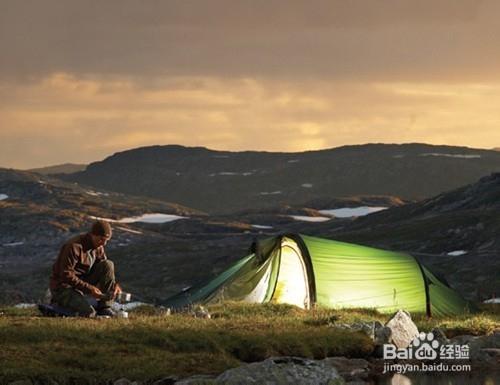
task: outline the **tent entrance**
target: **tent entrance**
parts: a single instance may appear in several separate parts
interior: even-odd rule
[[[280,266],[275,289],[272,297],[272,301],[278,303],[285,303],[295,305],[302,308],[309,309],[311,304],[306,267],[300,250],[297,244],[291,239],[284,237],[281,242]]]

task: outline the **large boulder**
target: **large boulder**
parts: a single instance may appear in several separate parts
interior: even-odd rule
[[[332,364],[327,361],[318,361],[304,358],[294,357],[273,357],[260,362],[252,363],[228,370],[221,374],[216,380],[216,384],[231,385],[260,384],[285,385],[293,385],[297,384],[306,385],[342,385],[346,383]]]
[[[414,339],[418,336],[419,332],[417,327],[413,321],[412,322],[411,315],[406,311],[402,310],[398,310],[398,312],[387,322],[385,326],[391,329],[390,343],[394,344],[398,348],[402,349],[407,348]]]

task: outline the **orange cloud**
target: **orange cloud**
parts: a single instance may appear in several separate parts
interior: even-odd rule
[[[379,82],[375,83],[347,82],[331,84],[316,80],[296,82],[253,78],[230,79],[207,77],[160,77],[155,87],[145,87],[133,77],[79,77],[74,74],[58,73],[31,84],[0,83],[0,119],[2,127],[0,134],[0,166],[24,168],[66,162],[88,162],[100,159],[117,151],[140,146],[173,143],[229,150],[299,151],[370,142],[421,142],[491,148],[500,144],[500,83],[455,83]]]

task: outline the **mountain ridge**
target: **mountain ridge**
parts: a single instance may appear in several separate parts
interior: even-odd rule
[[[237,152],[211,150],[204,147],[187,147],[176,145],[143,147],[116,153],[102,161],[91,163],[85,171],[59,176],[65,180],[134,195],[143,195],[181,204],[211,213],[229,213],[250,207],[265,208],[281,204],[299,204],[307,200],[358,195],[394,195],[408,200],[423,199],[472,182],[495,171],[500,171],[500,153],[496,151],[463,147],[437,146],[416,143],[412,144],[370,144],[294,153],[280,153],[251,151]]]
[[[88,166],[85,164],[63,163],[65,164],[60,164],[43,167],[37,168],[32,168],[24,171],[32,172],[44,175],[67,174],[69,174],[85,170],[85,168]]]

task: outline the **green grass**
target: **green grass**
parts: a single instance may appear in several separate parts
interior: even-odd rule
[[[130,314],[130,319],[109,319],[103,320],[71,318],[40,318],[33,309],[22,310],[10,308],[0,309],[0,383],[26,378],[42,380],[50,378],[61,384],[76,378],[88,383],[125,377],[131,380],[153,380],[172,375],[182,377],[194,374],[216,374],[245,362],[259,361],[271,356],[290,355],[320,359],[329,356],[367,357],[374,349],[371,340],[363,334],[336,328],[335,324],[377,320],[383,323],[390,317],[370,310],[355,309],[347,310],[316,309],[307,311],[288,305],[246,305],[234,303],[209,307],[213,319],[198,319],[186,314],[174,314],[169,316],[154,308],[144,307]],[[500,327],[500,315],[484,313],[476,316],[451,319],[429,319],[415,316],[417,325],[423,330],[430,330],[434,327],[442,327],[447,334],[484,334]]]
[[[339,355],[354,357],[365,357],[373,350],[372,342],[363,334],[332,328],[327,325],[316,326],[303,323],[309,315],[299,309],[287,305],[249,306],[234,305],[210,309],[216,319],[199,319],[183,314],[166,315],[147,309],[131,314],[129,319],[116,319],[100,320],[65,318],[45,318],[34,316],[31,310],[3,309],[4,315],[0,317],[0,339],[2,347],[0,351],[0,383],[21,378],[52,378],[59,382],[72,378],[83,378],[90,382],[99,379],[114,379],[125,377],[133,380],[158,379],[169,375],[186,376],[193,374],[216,374],[245,362],[257,361],[275,355],[293,355],[320,359],[328,356]]]

